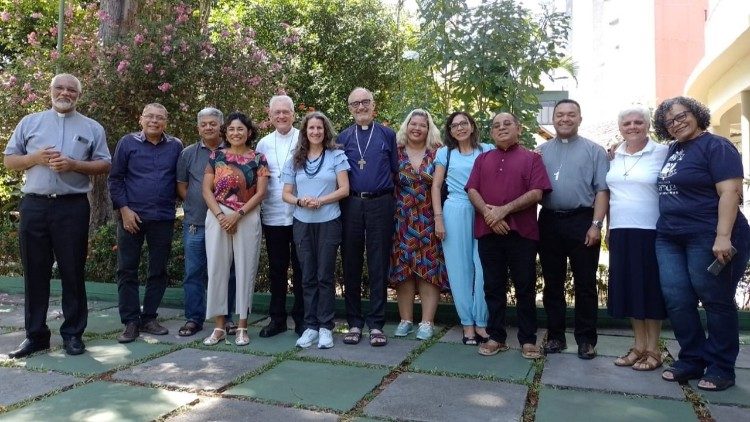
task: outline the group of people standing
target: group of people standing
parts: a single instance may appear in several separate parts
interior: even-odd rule
[[[168,111],[159,103],[146,104],[139,120],[142,130],[122,137],[110,158],[102,126],[74,110],[82,89],[75,76],[60,73],[51,82],[52,109],[23,118],[4,150],[6,167],[26,172],[19,233],[26,291],[26,340],[9,356],[18,358],[49,348],[50,330],[45,324],[52,264],[56,260],[62,277],[64,322],[60,329],[66,354],[82,354],[87,315],[84,273],[87,243],[90,176],[109,172],[109,187],[117,219],[119,312],[124,328],[117,341],[133,342],[143,331],[160,336],[169,333],[157,320],[157,311],[167,284],[166,267],[172,240],[177,197],[184,201],[185,323],[177,334],[190,337],[201,331],[207,318],[214,318],[214,329],[202,342],[212,346],[234,335],[237,346],[249,344],[247,320],[258,266],[261,234],[265,237],[271,287],[270,322],[259,331],[262,338],[287,331],[286,300],[290,265],[294,300],[291,312],[300,347],[333,348],[336,257],[341,249],[348,330],[343,337],[344,344],[359,344],[367,324],[370,346],[380,347],[389,342],[383,330],[388,285],[396,289],[401,320],[393,335],[428,340],[434,335],[434,319],[441,290],[450,289],[463,330],[463,344],[478,345],[480,355],[491,356],[508,349],[505,316],[509,276],[514,285],[522,356],[532,359],[567,349],[565,285],[570,262],[575,297],[574,336],[582,360],[596,357],[598,301],[596,276],[604,220],[611,258],[608,309],[613,316],[632,319],[634,346],[614,364],[650,371],[663,365],[658,343],[662,319],[669,318],[681,348],[677,361],[661,375],[668,382],[700,378],[699,389],[722,390],[734,384],[734,364],[739,349],[735,290],[750,255],[750,227],[738,207],[741,202],[742,165],[736,148],[725,139],[708,133],[709,111],[695,100],[679,97],[662,102],[653,117],[657,137],[676,141],[665,147],[649,138],[650,112],[640,106],[621,111],[618,123],[624,140],[609,157],[602,147],[578,134],[582,111],[576,100],[561,100],[552,112],[556,136],[533,152],[520,145],[521,124],[515,115],[503,111],[493,117],[490,133],[495,145],[480,143],[477,122],[465,111],[448,115],[441,135],[429,111],[411,110],[397,132],[375,121],[374,95],[364,87],[352,90],[347,103],[355,123],[338,134],[325,114],[311,111],[294,129],[294,103],[287,95],[274,96],[269,103],[269,118],[275,130],[255,144],[259,130],[248,116],[205,107],[197,116],[198,142],[184,149],[180,140],[166,134]],[[538,253],[544,280],[543,299],[548,329],[544,351],[537,346],[536,257]],[[142,308],[139,298],[138,267],[144,242],[148,244],[148,275]],[[361,293],[365,258],[370,308],[363,314]],[[706,312],[708,336],[704,334],[697,308],[699,300]],[[421,320],[415,327],[414,302],[417,291],[421,302]]]

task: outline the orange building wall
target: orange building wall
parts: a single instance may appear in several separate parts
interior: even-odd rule
[[[665,99],[683,94],[684,89],[687,79],[704,54],[704,29],[708,4],[708,0],[655,0],[655,66],[657,103]]]

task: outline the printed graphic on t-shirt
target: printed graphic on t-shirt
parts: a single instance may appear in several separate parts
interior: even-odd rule
[[[659,176],[658,191],[659,195],[675,195],[679,194],[678,187],[668,180],[678,172],[676,168],[678,163],[683,160],[685,154],[683,150],[678,150],[671,154],[660,171]]]

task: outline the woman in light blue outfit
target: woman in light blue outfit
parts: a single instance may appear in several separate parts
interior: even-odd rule
[[[489,339],[486,331],[488,312],[484,296],[483,274],[478,252],[478,244],[473,235],[475,211],[464,188],[476,158],[482,153],[495,147],[488,144],[480,144],[478,140],[478,131],[474,119],[466,112],[454,112],[446,120],[444,136],[445,147],[439,149],[436,156],[432,188],[433,209],[435,218],[436,234],[442,241],[449,282],[455,306],[463,327],[463,343],[467,345],[476,345]],[[444,181],[448,187],[448,197],[444,204],[441,204],[441,191]]]

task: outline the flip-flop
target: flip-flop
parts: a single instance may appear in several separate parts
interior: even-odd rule
[[[699,379],[704,375],[701,373],[692,373],[686,370],[673,367],[669,367],[663,371],[661,376],[663,380],[670,382],[684,383],[690,380],[695,379]],[[667,373],[671,373],[673,378],[666,378],[665,375]]]

